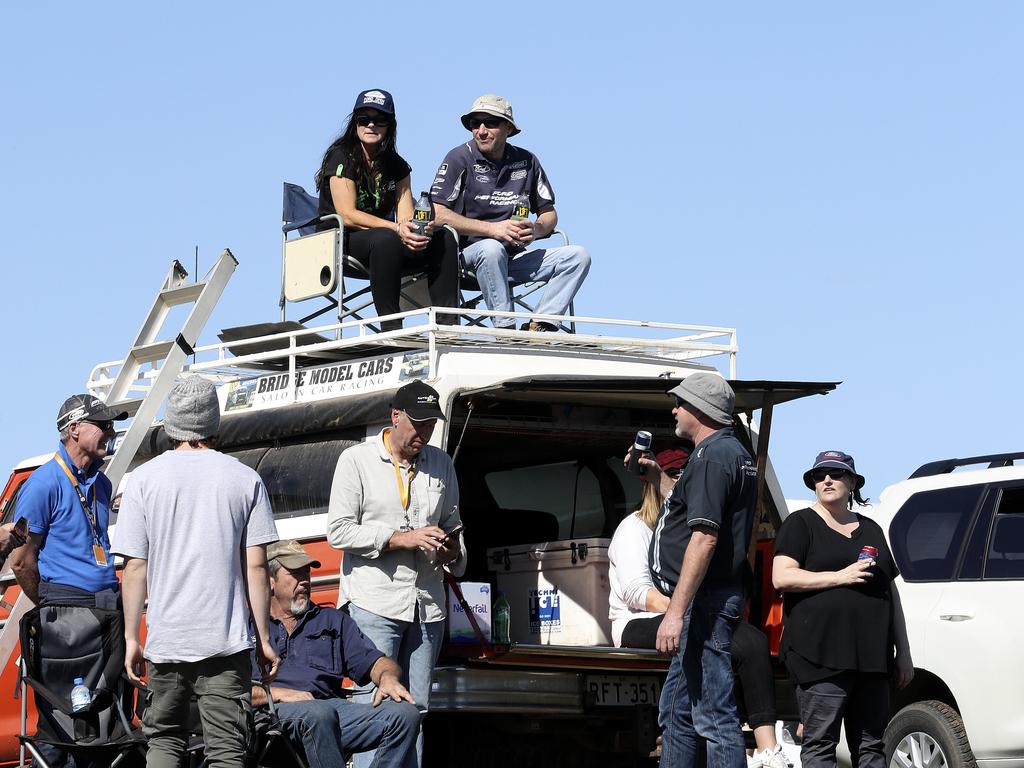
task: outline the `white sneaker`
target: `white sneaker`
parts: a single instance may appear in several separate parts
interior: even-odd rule
[[[781,745],[777,744],[773,750],[767,749],[761,752],[755,752],[753,760],[757,760],[762,768],[789,768],[790,764],[783,751]]]

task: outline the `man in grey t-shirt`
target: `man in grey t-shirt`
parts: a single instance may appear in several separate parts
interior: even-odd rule
[[[146,659],[152,700],[143,718],[143,731],[149,742],[147,767],[177,768],[184,751],[190,696],[198,695],[208,766],[243,766],[246,739],[244,709],[250,704],[250,642],[248,623],[250,606],[257,634],[255,650],[266,679],[274,678],[279,660],[269,640],[269,599],[266,545],[279,540],[266,490],[258,474],[235,459],[213,450],[219,428],[219,406],[214,384],[195,375],[178,382],[169,396],[163,426],[174,448],[135,470],[125,488],[111,549],[125,558],[122,587],[125,618],[126,670],[131,679],[139,682]],[[148,590],[147,645],[139,640],[140,621]]]

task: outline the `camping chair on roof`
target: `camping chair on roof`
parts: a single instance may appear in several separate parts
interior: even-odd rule
[[[474,271],[466,265],[460,248],[459,263],[459,285],[462,301],[460,308],[467,310],[474,310],[485,300]],[[510,293],[514,308],[520,308],[531,313],[536,311],[536,304],[529,304],[525,298],[547,286],[545,281],[533,281],[517,284],[509,277]],[[575,321],[557,323],[560,329],[568,333],[575,333]],[[569,245],[569,238],[563,230],[555,229],[548,237],[560,236],[563,240],[562,245]],[[467,325],[482,325],[485,318],[479,317],[467,317]],[[575,314],[574,301],[570,301],[568,313],[571,317]],[[462,293],[466,291],[471,292],[468,298]],[[533,250],[534,243],[526,250]]]
[[[343,222],[341,216],[334,214],[318,216],[318,198],[309,194],[300,186],[285,182],[283,195],[282,248],[282,282],[279,303],[281,322],[286,320],[286,302],[297,302],[319,297],[327,299],[326,306],[300,319],[303,324],[336,308],[339,323],[347,319],[366,320],[362,313],[373,305],[368,282],[370,278],[368,266],[349,254],[343,252]],[[404,269],[400,295],[403,303],[413,307],[424,306],[410,289],[425,273],[423,265],[412,262]],[[345,293],[345,277],[367,281],[367,285],[349,294]],[[317,222],[333,220],[338,227],[316,232]],[[289,239],[291,232],[299,236]],[[337,287],[337,297],[331,296]]]
[[[26,748],[31,753],[34,765],[50,768],[39,745],[47,745],[68,752],[79,761],[91,761],[96,765],[116,766],[132,755],[142,755],[145,751],[145,741],[140,731],[132,726],[134,690],[124,673],[125,648],[122,612],[79,606],[51,605],[32,609],[22,618],[20,626],[21,657],[20,694],[22,698],[19,740],[21,744],[23,765]],[[91,704],[76,713],[72,711],[70,696],[76,678],[82,678],[92,695]],[[35,692],[38,715],[37,733],[32,737],[26,734],[26,698],[28,686]]]

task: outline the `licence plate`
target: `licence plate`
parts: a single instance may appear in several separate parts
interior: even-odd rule
[[[661,679],[656,677],[590,675],[585,678],[586,691],[594,696],[596,704],[600,706],[612,706],[657,705],[661,694]]]

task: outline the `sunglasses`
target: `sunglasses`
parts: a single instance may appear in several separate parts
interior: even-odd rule
[[[834,481],[846,480],[851,474],[846,470],[830,468],[812,470],[811,475],[812,480],[816,483],[823,482],[828,476]]]
[[[686,401],[676,395],[675,398],[676,408],[685,408],[687,405]]]
[[[470,117],[468,122],[471,130],[476,130],[482,125],[489,129],[495,129],[500,127],[505,122],[503,119],[495,117],[488,117],[484,118]]]
[[[108,431],[113,430],[114,426],[114,422],[112,420],[100,421],[85,419],[84,422],[91,424],[95,426],[99,429],[104,432]]]
[[[392,120],[390,117],[383,115],[372,116],[364,113],[355,116],[355,121],[358,126],[365,127],[372,124],[378,127],[388,127],[392,124]]]

